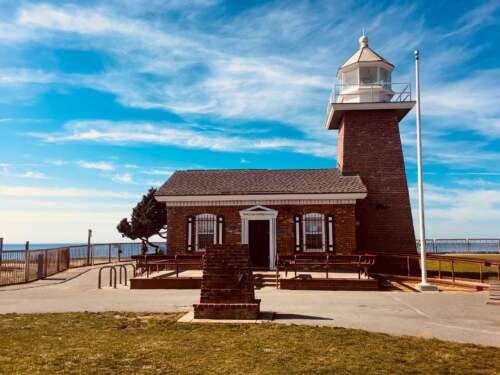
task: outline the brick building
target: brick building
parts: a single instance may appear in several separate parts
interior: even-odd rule
[[[207,245],[248,244],[253,267],[274,268],[277,254],[291,255],[297,252],[329,252],[335,254],[346,254],[387,252],[396,253],[416,253],[415,240],[398,123],[414,106],[408,85],[391,83],[391,74],[394,66],[368,47],[368,38],[362,35],[359,50],[338,69],[338,80],[328,104],[325,128],[339,131],[337,168],[289,170],[192,170],[175,172],[158,191],[157,200],[167,205],[168,243],[169,252],[178,253],[203,252]]]

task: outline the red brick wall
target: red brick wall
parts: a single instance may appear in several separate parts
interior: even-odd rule
[[[350,254],[356,252],[355,206],[351,205],[265,205],[278,211],[277,222],[277,250],[279,255],[293,255],[295,246],[294,223],[294,216],[312,212],[334,215],[335,231],[335,254]],[[224,216],[224,244],[241,244],[241,226],[240,211],[252,207],[253,206],[219,206],[167,207],[168,223],[168,245],[169,253],[187,253],[187,217],[207,213]],[[192,233],[195,233],[194,224]]]
[[[354,172],[359,173],[368,190],[367,198],[358,202],[356,206],[356,216],[359,223],[357,234],[358,249],[363,252],[374,252],[378,251],[412,253],[416,253],[414,231],[410,204],[397,116],[394,110],[366,110],[361,111],[348,111],[344,116],[339,132],[338,155],[338,166],[344,172]]]

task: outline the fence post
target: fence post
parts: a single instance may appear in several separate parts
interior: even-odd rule
[[[111,242],[108,246],[108,262],[111,263],[111,251],[112,247]]]
[[[25,281],[28,282],[29,280],[29,241],[26,241],[24,253],[25,259]]]
[[[0,237],[0,266],[2,265],[2,261],[3,245],[3,239],[4,241],[3,237]]]
[[[91,243],[92,231],[90,228],[88,231],[87,252],[87,265],[91,265]]]
[[[454,265],[454,261],[452,258],[451,263],[452,279],[453,284],[455,281]]]

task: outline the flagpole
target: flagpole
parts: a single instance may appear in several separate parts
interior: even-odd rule
[[[417,286],[420,291],[438,291],[437,287],[428,283],[427,278],[426,253],[425,244],[426,246],[425,234],[424,197],[423,182],[422,159],[421,128],[420,94],[419,60],[419,50],[414,50],[415,58],[416,80],[416,122],[417,144],[417,156],[418,178],[419,214],[420,253],[421,273],[421,281]]]

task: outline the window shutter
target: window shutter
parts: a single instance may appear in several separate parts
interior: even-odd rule
[[[294,247],[296,252],[300,252],[301,248],[301,240],[302,242],[301,233],[301,221],[300,216],[295,216],[294,219],[294,233],[295,245]]]
[[[223,215],[219,215],[217,218],[217,230],[216,228],[217,236],[217,243],[218,245],[222,245],[224,240],[224,219]]]
[[[326,228],[327,248],[328,252],[333,252],[334,250],[335,239],[335,235],[334,216],[330,214],[326,216]]]
[[[187,219],[187,226],[186,230],[187,238],[187,251],[190,252],[193,250],[193,218],[192,216],[188,216]]]

